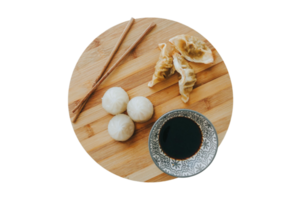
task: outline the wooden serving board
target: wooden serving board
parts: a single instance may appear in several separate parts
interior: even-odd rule
[[[73,127],[76,134],[83,147],[94,160],[107,170],[122,177],[138,181],[156,182],[174,179],[174,177],[165,174],[156,167],[151,158],[148,148],[148,139],[150,130],[155,121],[163,114],[174,109],[185,108],[194,110],[203,114],[212,122],[216,129],[221,143],[227,131],[231,118],[233,102],[232,90],[230,78],[224,62],[213,46],[202,36],[192,29],[184,25],[170,20],[154,18],[145,18],[136,20],[112,61],[110,67],[146,28],[152,22],[158,24],[97,89],[90,99]],[[154,72],[154,67],[161,51],[157,48],[159,43],[167,43],[169,39],[180,34],[189,34],[203,39],[212,50],[214,55],[214,64],[202,64],[190,63],[197,74],[197,81],[192,92],[188,103],[183,103],[180,97],[178,85],[178,73],[175,74],[167,80],[156,85],[152,89],[147,86]],[[135,133],[127,142],[117,142],[110,137],[107,130],[108,124],[113,115],[108,114],[102,107],[101,98],[108,89],[116,86],[122,87],[128,94],[130,98],[137,96],[147,97],[154,105],[154,116],[150,121],[143,123],[135,123]],[[102,34],[93,41],[82,54],[75,68],[71,79],[69,91],[69,102],[70,117],[74,117],[71,111],[80,100],[91,89],[92,85],[121,34],[128,22],[124,22],[113,27]]]

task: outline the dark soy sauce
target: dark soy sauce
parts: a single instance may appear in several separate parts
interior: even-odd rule
[[[160,131],[159,138],[159,143],[161,147],[165,154],[172,158],[181,160],[186,159],[193,156],[200,148],[202,141],[202,135],[200,127],[192,120],[188,118],[182,117],[176,117],[167,121],[162,127]]]

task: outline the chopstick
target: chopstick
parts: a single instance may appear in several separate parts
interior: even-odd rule
[[[155,23],[151,23],[147,28],[141,35],[126,51],[116,62],[99,80],[93,87],[86,95],[78,104],[73,110],[73,114],[76,110],[79,110],[76,114],[72,121],[73,122],[75,122],[80,114],[83,108],[87,102],[89,98],[96,89],[109,75],[118,65],[136,46],[156,25]]]
[[[96,79],[93,85],[94,86],[99,81],[103,74],[106,69],[110,63],[116,52],[120,46],[126,36],[128,32],[135,20],[134,18],[131,18],[121,35],[118,41],[117,42],[117,43],[114,47],[108,59],[104,65],[103,69],[102,70]]]
[[[110,62],[114,56],[119,47],[121,43],[124,39],[126,35],[134,21],[134,17],[130,16],[132,17],[129,17],[129,21],[122,34],[114,48],[110,54],[108,59],[105,64],[95,82],[93,85],[94,86],[95,86],[102,76],[104,72],[107,68]],[[81,101],[80,101],[78,105],[74,108],[73,113],[83,104],[83,100]]]

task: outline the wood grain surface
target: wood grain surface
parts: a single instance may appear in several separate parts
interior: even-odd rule
[[[146,28],[152,22],[158,24],[97,89],[90,99],[76,122],[72,124],[77,137],[84,148],[93,159],[108,171],[125,178],[138,181],[155,182],[170,180],[175,178],[160,171],[152,161],[148,148],[148,139],[150,130],[155,121],[163,114],[174,109],[185,108],[197,111],[205,115],[214,125],[218,134],[220,145],[226,133],[231,119],[233,103],[233,96],[230,78],[226,66],[216,49],[201,35],[192,29],[184,25],[170,20],[154,18],[141,18],[136,20],[110,65],[114,63]],[[154,72],[154,67],[161,51],[157,48],[159,43],[167,43],[169,39],[180,34],[188,34],[202,38],[213,51],[214,63],[210,64],[202,64],[190,63],[197,75],[197,81],[192,92],[188,103],[183,103],[180,97],[178,85],[178,74],[176,73],[165,81],[158,84],[151,88],[147,86]],[[143,123],[135,123],[135,133],[127,142],[118,142],[112,139],[107,131],[108,123],[113,116],[108,113],[102,108],[101,99],[107,89],[115,86],[122,87],[128,94],[130,98],[137,96],[147,97],[154,104],[154,116],[150,121]],[[84,51],[75,68],[70,83],[68,100],[70,117],[75,116],[71,111],[90,89],[127,23],[123,22],[109,29],[94,40]]]

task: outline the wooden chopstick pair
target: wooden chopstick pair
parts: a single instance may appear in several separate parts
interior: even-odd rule
[[[136,46],[155,26],[156,25],[155,23],[151,23],[147,28],[141,35],[126,51],[107,72],[103,75],[108,66],[115,54],[122,42],[126,36],[134,21],[134,18],[131,18],[120,37],[117,43],[111,53],[109,57],[99,75],[96,79],[91,90],[85,96],[72,111],[73,113],[77,111],[77,112],[72,120],[73,124],[76,121],[87,102],[89,98],[100,84],[106,79],[109,75],[118,65]]]

